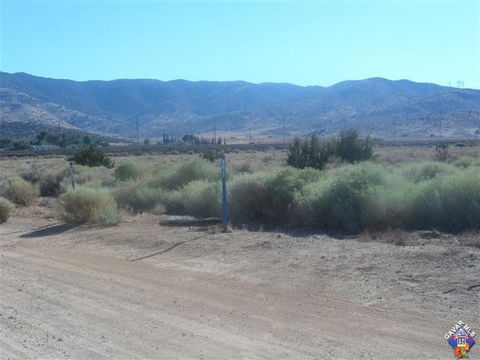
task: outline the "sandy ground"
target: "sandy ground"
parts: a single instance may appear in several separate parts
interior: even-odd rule
[[[480,323],[480,270],[480,251],[478,247],[460,246],[458,238],[450,235],[412,234],[397,245],[383,242],[333,238],[322,234],[292,234],[238,230],[230,234],[216,233],[210,229],[159,226],[159,216],[145,215],[128,218],[126,222],[114,228],[85,227],[66,227],[47,217],[24,216],[20,213],[0,227],[0,359],[40,358],[115,359],[396,359],[453,359],[453,353],[442,335],[460,319],[479,329]],[[470,359],[480,359],[480,343],[471,350]]]

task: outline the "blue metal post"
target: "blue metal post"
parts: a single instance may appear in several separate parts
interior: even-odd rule
[[[227,179],[226,162],[225,157],[224,155],[221,159],[221,168],[222,190],[222,220],[224,233],[228,231],[228,221],[229,223],[228,214],[227,190],[226,181],[227,183]]]

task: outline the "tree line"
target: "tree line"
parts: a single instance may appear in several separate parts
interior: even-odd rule
[[[0,139],[0,148],[11,150],[18,150],[29,149],[35,146],[57,146],[62,149],[70,147],[76,147],[92,145],[107,146],[110,144],[101,137],[70,132],[63,132],[59,134],[51,133],[43,131],[33,137],[20,139],[6,138]]]
[[[364,139],[360,139],[357,130],[350,130],[342,132],[338,138],[331,139],[322,143],[315,133],[303,141],[299,138],[295,138],[289,149],[287,160],[288,165],[301,169],[309,167],[322,170],[328,162],[337,159],[351,163],[370,159],[373,154],[373,145],[372,140],[368,137]]]

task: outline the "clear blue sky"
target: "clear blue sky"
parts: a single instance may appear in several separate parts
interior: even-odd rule
[[[147,2],[45,1],[29,2],[1,0],[1,38],[0,70],[8,72],[26,72],[41,76],[79,80],[97,79],[138,78],[205,80],[242,80],[254,82],[286,82],[303,85],[330,85],[339,81],[380,76],[392,79],[408,79],[445,85],[462,79],[467,87],[480,88],[480,1],[321,1],[305,3],[253,2],[234,3],[228,2]]]

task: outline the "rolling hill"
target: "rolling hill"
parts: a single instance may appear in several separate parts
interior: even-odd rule
[[[433,137],[441,135],[451,137],[480,137],[480,90],[450,88],[437,85],[403,80],[393,81],[381,78],[342,82],[329,87],[311,86],[305,87],[279,83],[254,84],[241,81],[221,82],[176,80],[167,82],[147,79],[78,82],[69,80],[42,78],[23,73],[12,74],[0,72],[0,136],[24,136],[46,129],[66,129],[96,133],[104,135],[128,138],[135,137],[137,122],[144,137],[160,137],[164,133],[177,136],[189,133],[200,133],[213,130],[213,122],[219,131],[242,133],[250,131],[267,135],[279,135],[283,133],[282,124],[285,120],[286,132],[291,135],[314,131],[329,135],[346,128],[358,128],[362,133],[382,137]]]

